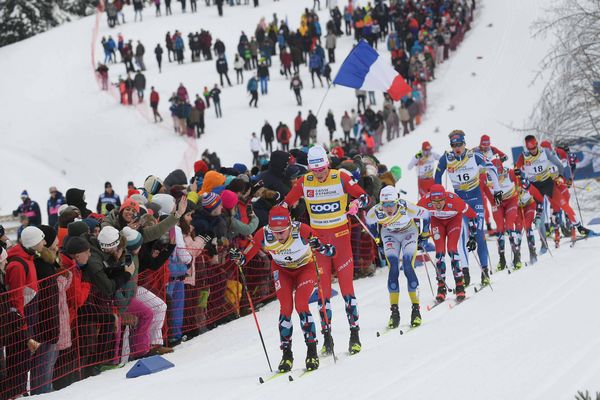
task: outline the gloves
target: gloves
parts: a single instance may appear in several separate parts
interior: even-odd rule
[[[539,226],[540,223],[542,219],[543,209],[543,204],[541,203],[537,203],[536,206],[536,213],[534,219],[534,224],[536,227]]]
[[[521,187],[526,190],[530,189],[529,188],[531,183],[530,182],[525,176],[521,177]]]
[[[430,233],[428,232],[422,232],[419,234],[418,241],[418,248],[424,250],[426,246],[426,244],[430,236]]]
[[[571,169],[574,172],[576,168],[577,159],[577,155],[574,153],[568,153],[568,162]]]
[[[496,205],[500,205],[502,202],[503,191],[499,191],[494,193],[494,200],[496,204]]]
[[[321,248],[322,244],[318,238],[313,236],[309,240],[309,244],[312,250],[318,251]]]
[[[468,240],[466,244],[467,250],[470,252],[475,251],[477,247],[477,244],[476,239],[474,235],[471,235]]]
[[[478,228],[478,222],[475,218],[468,221],[469,233],[470,236],[476,236]]]
[[[522,174],[522,173],[521,169],[519,169],[515,168],[514,171],[515,176],[518,178],[520,178]]]
[[[236,248],[232,248],[229,252],[230,260],[240,267],[245,264],[246,260],[244,255],[240,250]]]
[[[418,151],[420,152],[416,153],[415,157],[417,160],[423,157],[423,155],[422,151]]]
[[[362,194],[357,198],[350,203],[349,206],[347,214],[354,216],[357,214],[359,208],[365,208],[369,203],[369,198],[367,194]]]
[[[358,202],[356,199],[349,204],[348,212],[347,212],[349,215],[356,216],[357,212],[358,214],[359,207]]]

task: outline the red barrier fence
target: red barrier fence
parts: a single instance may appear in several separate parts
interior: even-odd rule
[[[59,389],[106,369],[122,366],[126,361],[146,355],[164,343],[174,344],[182,340],[187,340],[217,326],[249,313],[249,307],[237,267],[225,259],[227,248],[220,248],[214,257],[204,251],[190,250],[197,253],[184,276],[174,277],[167,262],[155,271],[145,270],[109,298],[82,279],[82,271],[77,266],[37,281],[37,292],[22,288],[0,293],[0,345],[4,350],[0,355],[0,400],[10,399],[26,393],[37,394]],[[249,292],[255,306],[259,307],[275,298],[269,257],[260,254],[244,268]],[[361,231],[359,226],[353,226],[351,235],[356,272],[372,268],[377,253],[371,239]],[[22,313],[18,311],[18,299],[24,299],[25,305]]]

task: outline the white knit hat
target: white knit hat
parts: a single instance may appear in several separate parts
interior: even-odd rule
[[[168,214],[166,215],[172,214],[175,208],[175,200],[173,196],[166,194],[162,194],[160,193],[153,196],[151,202],[156,204],[160,206],[160,214]]]
[[[98,236],[98,240],[100,244],[101,250],[108,250],[112,249],[116,247],[120,244],[120,235],[119,231],[115,228],[110,226],[106,226],[102,228]]]
[[[395,187],[391,186],[388,185],[381,189],[380,194],[380,202],[389,202],[396,201],[399,199],[398,192]]]
[[[329,165],[328,157],[326,152],[324,148],[319,145],[315,145],[309,149],[307,158],[308,160],[308,165],[310,169],[319,168],[325,167]]]
[[[22,231],[20,240],[23,246],[28,249],[32,248],[38,244],[43,240],[45,236],[43,232],[39,228],[31,226],[28,226]]]

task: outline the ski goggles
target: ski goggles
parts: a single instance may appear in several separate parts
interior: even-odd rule
[[[310,168],[311,172],[316,173],[321,173],[327,170],[328,167],[327,166],[323,166],[323,167],[314,168]]]
[[[393,207],[397,205],[397,201],[386,201],[381,203],[383,207]]]
[[[450,144],[451,148],[458,148],[463,146],[466,144],[463,142],[455,142]]]

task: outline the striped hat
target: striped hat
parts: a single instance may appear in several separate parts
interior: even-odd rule
[[[221,196],[213,192],[211,192],[203,194],[201,202],[203,207],[206,211],[211,212],[218,207],[222,203],[221,198]]]
[[[100,232],[98,236],[98,241],[102,250],[108,250],[116,248],[120,243],[120,236],[119,231],[115,228],[111,226],[105,226]]]
[[[133,229],[127,226],[122,229],[123,236],[124,235],[127,242],[126,247],[129,250],[134,250],[141,246],[142,242],[142,236],[139,231]]]
[[[157,177],[153,175],[149,175],[146,179],[144,183],[144,187],[147,192],[153,195],[157,194],[159,192],[163,185],[163,183],[160,178]]]

